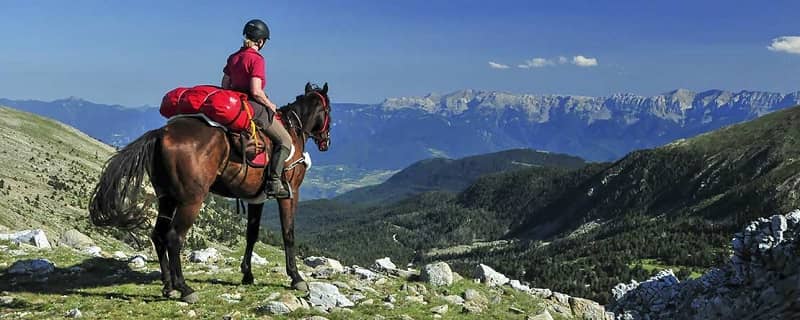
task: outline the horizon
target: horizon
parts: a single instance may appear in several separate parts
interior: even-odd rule
[[[507,0],[489,4],[470,0],[453,7],[445,2],[408,1],[401,3],[377,3],[355,0],[313,4],[246,0],[223,5],[214,2],[164,3],[149,1],[122,4],[96,2],[66,3],[54,1],[6,4],[4,10],[11,17],[0,21],[0,36],[15,47],[1,55],[0,98],[50,101],[72,96],[103,104],[129,106],[158,105],[164,93],[176,87],[219,82],[225,58],[240,45],[241,26],[248,18],[263,18],[270,26],[274,37],[262,52],[267,60],[267,93],[281,105],[291,100],[307,81],[330,84],[332,100],[370,105],[391,97],[423,96],[433,92],[454,92],[465,89],[539,95],[610,96],[619,92],[651,97],[679,87],[702,93],[706,87],[727,91],[795,92],[794,83],[800,82],[800,24],[790,15],[800,9],[800,3],[785,1],[735,4],[717,0],[698,3],[686,0],[641,3],[633,0],[604,3],[580,0],[553,3]],[[243,15],[241,7],[261,14]]]
[[[575,94],[553,93],[543,93],[539,94],[533,93],[513,92],[502,90],[487,90],[471,88],[465,88],[444,93],[430,92],[421,95],[399,96],[386,97],[379,102],[362,102],[336,101],[331,103],[338,104],[377,105],[384,103],[387,99],[400,98],[422,98],[430,96],[445,96],[454,94],[465,91],[506,93],[516,95],[549,96],[573,97],[609,98],[619,95],[630,95],[647,98],[658,96],[664,96],[680,90],[687,90],[695,94],[705,93],[715,91],[726,92],[734,94],[739,94],[745,92],[754,92],[785,95],[794,94],[800,94],[800,89],[782,92],[762,90],[743,89],[737,90],[714,89],[698,90],[694,90],[686,88],[677,88],[652,95],[647,95],[631,92],[617,92],[607,95],[599,96],[595,96]],[[49,103],[53,103],[63,101],[75,100],[100,105],[112,107],[119,107],[127,109],[157,108],[160,106],[148,104],[136,106],[124,105],[116,103],[110,103],[100,102],[77,96],[70,96],[46,100],[25,98],[19,99],[14,99],[0,96],[0,99],[15,101],[33,101]]]

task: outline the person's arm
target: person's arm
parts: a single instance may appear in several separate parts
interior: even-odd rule
[[[258,102],[270,108],[273,112],[277,112],[277,107],[266,95],[262,88],[262,79],[254,76],[251,80],[251,89],[250,87],[252,97]]]
[[[230,77],[226,74],[224,74],[222,79],[221,82],[221,87],[224,89],[230,89]]]

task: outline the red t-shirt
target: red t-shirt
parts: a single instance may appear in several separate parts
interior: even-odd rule
[[[230,80],[231,89],[245,93],[251,94],[250,89],[251,78],[256,77],[262,79],[262,90],[266,85],[265,60],[258,51],[252,48],[243,48],[227,58],[227,63],[223,70],[224,74],[229,76]]]

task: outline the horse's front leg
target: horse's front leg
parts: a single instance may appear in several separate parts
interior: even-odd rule
[[[251,269],[251,262],[254,245],[258,238],[261,218],[262,214],[263,204],[248,204],[248,211],[247,230],[246,239],[246,246],[241,266],[241,272],[243,273],[242,284],[254,284],[254,278]]]
[[[297,290],[308,291],[308,286],[299,273],[297,267],[295,259],[294,228],[294,216],[296,208],[297,198],[296,196],[292,199],[282,199],[278,200],[284,247],[286,263],[286,268],[287,274],[292,278],[292,288]]]

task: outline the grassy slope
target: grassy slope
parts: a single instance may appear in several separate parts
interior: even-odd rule
[[[90,225],[87,208],[89,195],[93,189],[105,160],[110,156],[114,149],[70,127],[42,117],[0,106],[0,178],[3,182],[3,187],[0,193],[0,225],[13,230],[36,228],[44,229],[52,244],[65,231],[74,228],[91,236],[97,242],[111,246],[120,245],[103,231]]]

